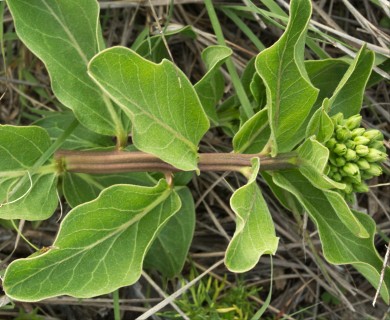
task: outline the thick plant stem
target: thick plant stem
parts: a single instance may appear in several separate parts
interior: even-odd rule
[[[57,152],[55,156],[61,172],[62,171],[97,174],[105,174],[127,172],[179,172],[180,170],[153,155],[142,152],[129,152],[119,151],[101,152],[71,151],[63,150]],[[201,153],[199,156],[199,161],[198,165],[199,171],[235,171],[242,172],[242,170],[251,166],[251,159],[255,157],[260,157],[260,170],[274,170],[287,169],[295,167],[297,163],[297,158],[295,153],[290,153],[282,154],[274,158],[262,156],[258,154],[213,153]]]

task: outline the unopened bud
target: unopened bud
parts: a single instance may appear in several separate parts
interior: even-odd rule
[[[338,173],[334,173],[332,177],[333,180],[337,182],[340,182],[342,180],[342,176]]]
[[[361,179],[364,180],[368,180],[372,178],[374,176],[365,171],[362,171],[361,174]]]
[[[356,145],[357,144],[353,141],[351,140],[347,140],[349,141],[345,142],[345,146],[346,145],[348,149],[355,149]]]
[[[355,149],[357,155],[363,157],[361,156],[366,156],[368,154],[369,150],[369,148],[367,146],[363,145],[357,145]]]
[[[368,130],[362,135],[365,137],[371,140],[383,140],[383,135],[380,131],[375,129],[370,129],[372,130]]]
[[[362,119],[362,116],[360,115],[355,115],[345,120],[345,126],[349,129],[351,130],[359,127]]]
[[[336,166],[339,167],[343,167],[346,163],[346,162],[345,158],[341,157],[337,157],[335,160]]]
[[[363,136],[358,136],[354,138],[354,142],[358,145],[367,145],[370,141],[371,140]]]
[[[351,132],[352,138],[354,138],[358,136],[360,136],[364,134],[365,130],[364,128],[355,128],[357,129],[353,129]]]
[[[372,140],[368,146],[371,148],[376,149],[380,151],[385,152],[386,150],[385,146],[384,145],[383,141],[375,140],[373,142]]]
[[[363,182],[358,184],[353,184],[353,188],[354,192],[365,193],[363,192],[368,192],[369,190],[368,186],[364,183]]]
[[[352,161],[357,159],[357,155],[355,151],[351,149],[347,149],[347,151],[345,155],[344,154],[344,158],[348,161]]]
[[[348,176],[353,177],[359,174],[359,168],[356,164],[352,163],[347,163],[342,169]]]
[[[370,166],[370,165],[368,161],[362,158],[360,159],[359,159],[356,163],[361,170],[365,170],[371,167]]]
[[[347,140],[351,138],[351,134],[349,130],[345,127],[341,127],[341,125],[336,131],[336,137],[338,141],[342,142]]]
[[[347,146],[346,148],[345,144],[336,144],[334,150],[333,148],[333,152],[340,156],[344,155],[347,151]]]
[[[331,150],[333,150],[334,146],[336,145],[337,141],[335,138],[330,138],[326,143],[326,147]]]
[[[344,119],[343,115],[342,113],[338,113],[335,115],[331,117],[333,118],[331,118],[335,126],[337,125],[341,125]]]
[[[343,191],[348,194],[352,193],[353,192],[353,188],[351,184],[349,183],[344,184],[346,185],[345,189]]]
[[[368,169],[364,171],[368,174],[374,176],[380,176],[382,174],[382,170],[381,166],[377,165],[379,164],[372,163]]]
[[[365,157],[365,159],[369,162],[380,162],[385,160],[387,156],[385,153],[378,150],[377,149],[369,148],[369,152],[368,153]]]

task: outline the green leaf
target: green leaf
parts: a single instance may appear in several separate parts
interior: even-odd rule
[[[344,75],[334,92],[332,97],[330,99],[330,108],[329,114],[334,115],[340,112],[343,113],[345,118],[352,116],[359,113],[362,105],[364,91],[372,70],[374,62],[374,53],[368,50],[363,46],[356,56],[354,60],[347,71]]]
[[[194,201],[190,191],[188,188],[182,188],[177,192],[181,200],[182,207],[167,223],[163,228],[154,241],[145,258],[144,264],[144,268],[151,269],[156,269],[162,273],[166,277],[171,278],[177,275],[182,271],[190,246],[193,236],[195,225],[195,210]]]
[[[158,34],[150,37],[149,36],[138,44],[130,46],[132,47],[130,48],[137,52],[141,56],[150,58],[153,62],[161,62],[164,58],[169,59],[169,54],[167,48],[162,38],[162,34]],[[173,28],[170,30],[165,30],[164,35],[165,38],[168,42],[172,37],[176,37],[191,39],[195,39],[197,36],[196,32],[193,30],[192,26],[185,26],[181,28],[177,28],[175,24],[170,24],[167,29]],[[155,31],[159,33],[159,29]]]
[[[258,107],[263,108],[266,104],[266,89],[262,80],[260,76],[256,73],[255,75],[254,73],[252,80],[250,84],[250,90],[253,97],[257,103]]]
[[[236,190],[230,200],[230,204],[237,217],[236,224],[236,230],[232,239],[226,251],[225,260],[225,264],[230,271],[235,272],[244,272],[250,270],[256,265],[263,254],[275,254],[278,244],[279,238],[275,236],[275,229],[272,218],[261,192],[256,182],[256,178],[259,170],[260,164],[259,158],[254,158],[251,177],[246,185]]]
[[[341,189],[345,189],[345,184],[336,182],[331,179],[324,173],[326,166],[328,162],[329,154],[329,150],[324,146],[312,137],[304,142],[298,149],[299,165],[299,171],[316,187],[320,189],[331,189],[336,188]]]
[[[43,220],[51,216],[56,209],[58,201],[56,193],[57,176],[55,172],[55,168],[51,165],[43,166],[38,170],[31,173],[33,167],[37,161],[51,145],[49,137],[47,133],[44,129],[34,126],[24,127],[18,127],[5,125],[0,127],[0,218],[9,219]]]
[[[99,7],[97,0],[86,0],[82,1],[74,0],[61,1],[37,0],[6,0],[14,20],[17,34],[30,50],[43,61],[47,68],[50,76],[53,90],[58,99],[67,107],[73,110],[78,120],[92,131],[107,135],[127,136],[127,130],[122,123],[122,117],[118,109],[111,104],[98,87],[87,75],[87,64],[94,55],[102,49],[98,40],[101,36],[98,19]],[[123,119],[124,123],[128,123],[129,119]]]
[[[105,135],[101,135],[94,132],[79,124],[76,129],[72,132],[61,146],[62,149],[71,150],[100,150],[103,148],[111,149],[115,147],[115,143],[111,137]],[[53,115],[47,116],[35,122],[34,124],[43,128],[47,131],[52,142],[56,141],[64,132],[67,127],[75,120],[74,115],[70,112],[57,112]]]
[[[299,202],[295,197],[294,195],[282,188],[281,188],[273,182],[273,179],[271,173],[264,171],[260,173],[262,174],[261,175],[264,179],[271,190],[272,192],[282,205],[288,210],[295,213],[302,214],[303,214],[304,210]]]
[[[188,171],[197,169],[197,155],[198,143],[209,127],[209,123],[194,89],[184,74],[171,62],[164,59],[159,65],[148,61],[129,49],[122,47],[115,47],[104,51],[93,58],[89,66],[89,74],[129,116],[132,120],[133,140],[134,144],[139,150],[153,154],[174,166],[182,170]]]
[[[74,207],[80,204],[93,200],[106,188],[116,184],[131,184],[143,186],[153,186],[156,182],[147,172],[137,172],[103,175],[91,175],[87,174],[66,172],[63,177],[63,184],[62,186],[63,192],[68,204],[72,207]]]
[[[331,263],[336,264],[352,264],[373,286],[377,288],[383,263],[374,246],[375,227],[375,223],[369,215],[358,212],[352,212],[361,225],[364,225],[369,235],[368,239],[358,237],[341,221],[339,216],[336,211],[339,208],[330,202],[334,199],[329,200],[324,194],[324,192],[313,187],[309,183],[298,171],[291,170],[289,171],[274,173],[274,182],[283,188],[294,194],[304,207],[318,228],[325,258]],[[386,268],[385,280],[380,292],[386,303],[389,303],[390,273],[390,268]]]
[[[317,110],[311,118],[308,124],[306,131],[306,137],[315,136],[317,141],[323,143],[329,140],[333,133],[334,129],[334,125],[332,121],[327,112],[329,104],[329,99],[325,97],[322,107]]]
[[[224,94],[224,89],[225,85],[223,76],[219,69],[226,59],[232,55],[232,51],[230,48],[223,46],[210,46],[203,50],[202,54],[202,58],[208,70],[206,74],[196,83],[194,87],[202,104],[203,108],[208,116],[214,123],[218,123],[218,119],[216,111],[216,106]]]
[[[310,19],[311,11],[311,1],[307,0],[292,0],[290,8],[290,18],[286,30],[282,36],[274,45],[260,53],[256,59],[256,68],[266,87],[268,111],[268,117],[270,121],[272,149],[272,156],[280,152],[289,152],[303,137],[300,128],[305,121],[317,97],[318,91],[310,82],[305,69],[303,59],[303,53],[307,27]]]
[[[158,185],[152,188],[128,185],[118,185],[105,189],[96,200],[86,203],[75,208],[64,218],[58,235],[50,250],[38,256],[17,260],[10,264],[5,273],[3,285],[6,294],[13,299],[21,301],[36,301],[59,295],[68,295],[81,298],[85,298],[109,293],[118,288],[132,284],[139,279],[145,254],[159,231],[162,227],[180,207],[180,198],[168,186],[163,179]]]
[[[349,64],[343,60],[330,58],[331,59],[305,61],[305,67],[311,82],[313,86],[319,89],[319,92],[315,103],[312,110],[312,115],[322,104],[324,99],[331,97],[338,84],[349,67]]]
[[[263,150],[269,139],[271,133],[269,124],[268,119],[268,112],[267,108],[266,108],[258,112],[247,121],[244,124],[235,135],[233,139],[233,145],[235,153],[258,153]]]

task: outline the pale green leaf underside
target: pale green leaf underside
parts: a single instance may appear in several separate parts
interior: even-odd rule
[[[194,86],[199,98],[206,113],[213,122],[217,123],[218,119],[216,111],[216,105],[222,97],[224,93],[224,79],[219,69],[226,59],[231,56],[232,52],[230,48],[223,46],[211,46],[202,51],[202,59],[206,65],[208,71]]]
[[[10,264],[4,277],[3,285],[7,295],[16,300],[25,301],[35,301],[59,295],[68,295],[81,298],[90,297],[108,293],[120,287],[132,284],[140,277],[145,254],[159,230],[172,215],[179,210],[181,203],[176,193],[169,189],[165,181],[161,181],[158,185],[152,188],[127,185],[118,185],[105,189],[97,199],[74,208],[63,220],[60,230],[51,250],[36,257],[17,260]]]
[[[253,172],[247,184],[235,191],[230,201],[231,207],[235,213],[237,218],[236,223],[236,230],[232,239],[230,242],[225,255],[225,264],[230,271],[235,272],[244,272],[250,270],[256,265],[263,254],[275,254],[278,244],[279,239],[275,234],[275,229],[270,212],[259,188],[256,182],[256,178],[259,170],[260,162],[256,157],[253,162]]]
[[[20,38],[28,48],[44,62],[50,75],[52,87],[55,94],[62,103],[73,111],[80,122],[93,131],[107,135],[124,134],[120,115],[115,107],[106,104],[103,98],[103,93],[93,81],[87,76],[87,65],[89,61],[101,48],[98,40],[101,36],[98,22],[99,6],[96,0],[6,0],[14,20],[17,33]]]
[[[50,146],[50,138],[45,130],[36,126],[22,127],[5,125],[0,127],[0,219],[9,219],[43,220],[49,217],[54,211],[58,203],[56,192],[57,177],[53,172],[49,173],[39,173],[31,174],[31,170],[35,163]]]
[[[233,139],[233,145],[235,153],[260,153],[267,143],[269,139],[270,135],[270,128],[268,120],[268,112],[267,108],[266,108],[258,112],[247,121],[243,125],[236,134]]]
[[[263,80],[266,87],[268,112],[268,118],[270,119],[272,150],[273,155],[282,152],[289,152],[303,137],[300,128],[305,121],[318,94],[318,90],[312,86],[306,73],[303,60],[303,52],[305,41],[306,30],[311,14],[311,1],[307,0],[291,2],[289,23],[285,32],[281,38],[272,46],[259,54],[256,59],[256,70]]]
[[[313,115],[310,120],[306,130],[306,137],[315,136],[317,141],[323,143],[329,140],[332,135],[334,130],[334,126],[332,121],[327,112],[328,108],[329,102],[328,98],[325,98],[322,107],[317,110]]]
[[[336,188],[341,189],[345,189],[345,184],[339,183],[329,178],[324,172],[326,166],[328,162],[329,154],[329,150],[315,139],[316,138],[311,137],[304,142],[298,149],[299,165],[299,169],[302,174],[316,187],[320,189],[331,189]]]
[[[307,179],[295,170],[274,173],[274,183],[294,194],[306,210],[317,226],[321,241],[325,258],[331,263],[336,264],[351,264],[368,279],[373,286],[377,287],[382,266],[382,262],[374,246],[373,241],[375,233],[375,223],[368,215],[358,212],[354,212],[356,218],[362,226],[364,225],[369,235],[369,238],[361,238],[353,234],[341,220],[336,211],[338,207],[331,204],[334,199],[328,199],[323,191],[317,189],[310,185]],[[381,293],[384,300],[388,303],[389,299],[390,271],[387,267],[384,285],[382,286]]]
[[[373,52],[369,51],[364,47],[362,47],[341,80],[330,99],[330,109],[329,113],[331,116],[340,112],[343,113],[345,118],[355,115],[360,113],[365,88],[371,73],[375,57]]]
[[[133,128],[133,143],[139,150],[153,154],[176,167],[188,171],[197,169],[197,156],[198,143],[209,127],[209,123],[194,89],[186,76],[169,61],[164,59],[160,64],[149,62],[131,50],[123,47],[116,47],[106,50],[94,57],[89,66],[89,74],[103,89],[129,116],[132,120]]]
[[[189,189],[185,187],[178,190],[177,193],[181,199],[182,207],[167,223],[163,228],[154,241],[145,258],[144,264],[144,268],[152,269],[156,269],[166,277],[171,278],[177,275],[181,272],[184,265],[193,236],[195,225],[195,208],[193,198]]]

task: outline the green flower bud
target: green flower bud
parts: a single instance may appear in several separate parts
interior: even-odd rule
[[[361,122],[362,118],[362,116],[360,115],[355,115],[345,120],[345,126],[349,129],[351,130],[356,128],[360,127]]]
[[[369,148],[369,152],[368,153],[365,157],[365,159],[369,162],[380,162],[385,160],[387,156],[385,153],[378,150],[377,149]]]
[[[367,145],[370,141],[371,140],[363,136],[358,136],[354,138],[354,142],[358,145]]]
[[[351,149],[347,149],[347,151],[345,155],[344,154],[344,158],[348,161],[353,161],[357,159],[357,155],[355,151]]]
[[[333,152],[340,156],[344,155],[347,151],[347,146],[346,148],[345,144],[336,144],[335,149],[334,147]]]
[[[354,192],[365,193],[363,192],[368,192],[369,190],[368,186],[364,183],[363,182],[358,184],[353,184],[353,188]]]
[[[346,145],[348,149],[352,149],[354,150],[356,146],[356,143],[354,141],[350,140],[349,139],[346,143],[345,141],[345,145]]]
[[[362,135],[365,137],[371,140],[376,140],[380,141],[384,138],[382,133],[379,130],[373,129],[369,130],[368,130]]]
[[[332,137],[332,138],[329,139],[326,143],[326,147],[331,150],[333,149],[337,142],[337,140],[336,139]]]
[[[369,148],[367,146],[363,145],[357,145],[355,149],[355,151],[357,155],[362,157],[367,155],[369,151]]]
[[[370,166],[370,165],[368,161],[363,158],[359,159],[356,163],[361,170],[365,170],[371,167]]]
[[[361,174],[361,179],[364,180],[368,180],[372,178],[374,176],[370,174],[365,171],[362,171]]]
[[[339,167],[343,167],[346,163],[346,162],[345,158],[341,157],[337,157],[335,160],[336,166]]]
[[[346,186],[344,190],[343,191],[347,194],[349,194],[353,192],[353,188],[351,184],[350,183],[346,183]]]
[[[345,141],[351,138],[351,134],[349,130],[345,127],[339,126],[335,133],[338,141]]]
[[[331,174],[338,172],[338,168],[336,166],[332,165],[328,167],[330,167],[330,173],[333,173]]]
[[[344,167],[342,169],[348,176],[353,177],[359,174],[359,168],[356,164],[352,163],[346,163]]]
[[[334,173],[336,174],[332,174],[334,175],[331,177],[334,181],[339,182],[342,180],[342,176],[338,173]]]
[[[369,166],[371,167],[366,170],[365,169],[365,173],[373,176],[380,176],[382,173],[382,169],[380,165],[373,163]]]
[[[353,138],[354,138],[358,136],[360,136],[364,134],[365,130],[364,128],[355,128],[357,129],[353,129],[351,132],[352,139]]]
[[[368,146],[371,148],[376,149],[380,151],[384,152],[386,151],[386,147],[385,149],[383,141],[374,140],[373,142],[372,140]]]
[[[344,119],[343,115],[340,111],[340,113],[338,113],[331,118],[335,126],[337,125],[341,125]]]

